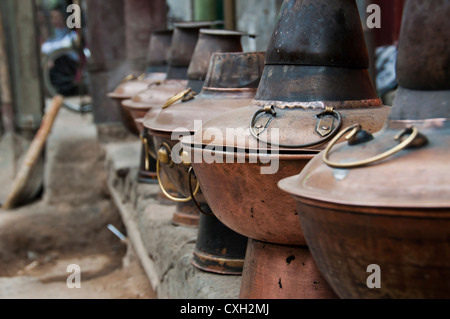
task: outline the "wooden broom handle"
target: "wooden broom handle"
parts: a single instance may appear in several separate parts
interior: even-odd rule
[[[5,202],[2,207],[4,209],[12,209],[17,201],[31,174],[32,169],[39,157],[44,147],[47,138],[53,125],[54,121],[63,102],[63,96],[58,95],[53,98],[47,113],[43,117],[40,128],[35,136],[26,153],[24,160],[14,181],[10,192]]]

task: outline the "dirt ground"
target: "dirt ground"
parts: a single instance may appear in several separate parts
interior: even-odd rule
[[[126,240],[122,241],[109,231],[105,225],[113,222],[123,233],[124,231],[116,211],[106,202],[96,207],[48,207],[41,202],[15,211],[0,213],[0,299],[154,299],[155,295],[132,247]],[[68,265],[79,265],[81,272],[80,283],[82,288],[68,288],[67,281],[72,272],[68,270]]]

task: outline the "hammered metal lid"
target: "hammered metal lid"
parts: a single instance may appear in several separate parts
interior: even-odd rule
[[[245,106],[254,98],[264,66],[264,52],[253,52],[249,53],[213,53],[210,62],[205,82],[201,92],[191,100],[184,102],[178,101],[166,108],[160,110],[157,108],[148,112],[145,117],[144,126],[151,131],[169,133],[176,131],[193,133],[195,128],[195,121],[205,121],[210,118],[225,112],[229,110]]]
[[[368,67],[368,56],[357,6],[354,0],[341,1],[337,0],[285,0],[282,8],[266,54],[265,68],[255,97],[249,106],[223,114],[219,117],[212,119],[203,126],[203,133],[212,129],[219,129],[223,134],[213,140],[203,139],[200,133],[196,134],[195,143],[222,146],[240,149],[257,149],[267,142],[275,148],[304,151],[318,151],[324,148],[326,142],[343,126],[359,122],[367,123],[368,129],[373,132],[381,129],[391,109],[382,105],[369,76]],[[237,140],[227,141],[225,131],[231,128],[238,130],[245,136]]]
[[[164,104],[172,96],[189,88],[196,92],[200,92],[204,83],[206,77],[211,56],[215,52],[242,52],[241,37],[245,34],[241,32],[225,30],[210,30],[201,28],[197,32],[199,33],[197,42],[194,49],[187,73],[187,82],[182,82],[178,79],[171,79],[156,85],[153,85],[133,96],[132,101],[127,101],[123,104],[127,107],[140,108],[149,108]],[[178,88],[180,83],[185,83],[184,87],[175,92],[170,97],[157,91],[171,89],[175,84]],[[196,27],[204,25],[203,23],[194,23]],[[192,32],[192,27],[188,29]]]
[[[170,98],[174,95],[184,90],[187,84],[187,80],[166,80],[161,82],[155,82],[147,86],[147,89],[143,90],[131,97],[133,98],[122,101],[122,105],[127,108],[136,109],[149,109],[153,107],[161,105]]]
[[[166,77],[166,73],[158,72],[153,72],[137,77],[132,75],[124,79],[116,88],[113,92],[106,94],[111,98],[120,100],[131,99],[135,95],[144,90],[155,83],[158,83],[164,81]]]

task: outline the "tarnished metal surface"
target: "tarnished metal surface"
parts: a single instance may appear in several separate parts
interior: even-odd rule
[[[167,79],[187,79],[187,71],[193,55],[199,36],[199,30],[202,28],[208,28],[215,23],[210,22],[180,22],[174,24],[175,29],[173,34],[172,43],[168,58],[169,68],[167,74]]]
[[[289,0],[283,2],[275,29],[268,46],[266,54],[266,64],[326,66],[358,68],[367,69],[369,65],[368,56],[357,6],[354,0],[330,1],[304,0]]]
[[[372,132],[380,131],[391,109],[381,105],[369,77],[367,55],[359,15],[354,1],[296,1],[286,0],[282,9],[267,52],[265,69],[255,98],[251,105],[222,114],[203,124],[202,130],[195,134],[192,163],[204,197],[218,219],[233,230],[252,239],[279,245],[279,252],[283,251],[282,245],[305,246],[306,242],[302,232],[295,201],[287,194],[277,189],[277,181],[293,173],[298,174],[325,145],[279,150],[280,154],[266,155],[265,145],[257,143],[259,139],[286,145],[298,145],[309,144],[321,138],[318,127],[322,118],[319,114],[333,106],[344,124],[363,121]],[[254,257],[261,265],[257,279],[252,278],[253,271],[244,272],[241,297],[296,298],[303,293],[308,294],[310,287],[299,285],[298,290],[292,289],[276,292],[271,289],[258,293],[250,290],[264,284],[264,276],[272,286],[274,265],[285,265],[287,257],[253,250]],[[249,125],[256,112],[267,106],[273,106],[273,111],[259,116],[254,124],[261,130],[257,140],[250,132]],[[311,280],[318,271],[313,264],[303,280]],[[296,282],[296,274],[287,272],[284,282]],[[274,163],[272,173],[262,174],[262,169],[267,168]],[[229,128],[239,133],[232,137],[227,134]],[[324,297],[332,295],[324,284]],[[203,161],[195,161],[195,155],[203,155]],[[338,132],[335,120],[332,132]],[[262,153],[257,159],[255,150]],[[183,144],[185,148],[189,148],[188,142]],[[209,133],[215,131],[214,138]]]
[[[154,72],[166,72],[167,70],[169,53],[172,42],[173,30],[160,30],[156,31],[153,31],[150,38],[148,51],[147,58],[147,73]],[[156,67],[162,67],[162,69],[156,69]]]
[[[159,83],[165,79],[166,75],[165,73],[148,73],[144,79],[138,80],[126,81],[122,83],[112,92],[108,93],[108,97],[114,100],[120,112],[122,122],[125,127],[131,133],[138,136],[140,131],[137,127],[135,122],[136,118],[134,118],[129,110],[121,104],[126,100],[130,99],[136,94],[154,84]]]
[[[242,107],[248,104],[254,96],[257,84],[263,68],[264,52],[254,53],[214,53],[211,61],[205,85],[200,94],[188,102],[178,102],[165,109],[159,111],[155,109],[147,113],[147,118],[144,124],[154,137],[154,142],[157,149],[165,142],[172,148],[178,143],[178,139],[172,140],[172,133],[190,135],[194,133],[195,126],[193,121],[206,121],[210,118],[230,110]],[[185,197],[189,196],[189,185],[188,166],[181,164],[176,164],[171,167],[167,165],[162,165],[162,169],[171,177],[172,182],[176,184],[179,190]],[[201,193],[196,197],[199,202],[204,202]],[[224,73],[225,65],[227,69]]]
[[[318,154],[299,175],[282,180],[278,185],[298,201],[299,215],[303,233],[320,270],[340,298],[392,298],[397,299],[450,298],[450,288],[450,176],[447,172],[450,155],[450,91],[446,80],[450,77],[450,68],[436,69],[437,64],[442,66],[440,43],[449,36],[449,28],[445,28],[445,36],[438,31],[431,36],[414,27],[420,25],[429,30],[441,30],[447,19],[450,1],[427,2],[419,0],[410,0],[406,5],[403,19],[405,28],[401,32],[399,52],[415,54],[414,58],[403,55],[399,55],[399,83],[418,90],[401,87],[394,102],[393,111],[384,128],[370,139],[354,145],[343,143],[332,148],[325,165],[323,154]],[[417,141],[413,139],[411,145],[386,158],[358,167],[354,164],[378,156],[409,139],[418,130]],[[372,264],[378,265],[382,272],[381,289],[368,289],[366,284],[367,276],[366,268]],[[349,164],[347,169],[329,167],[335,163]],[[430,91],[432,87],[446,90]],[[416,52],[419,42],[421,50]],[[397,138],[404,135],[405,140]]]
[[[247,244],[247,238],[236,233],[224,225],[213,215],[207,215],[201,214],[198,234],[192,262],[195,267],[208,272],[226,275],[241,275],[244,263]]]
[[[242,280],[240,295],[240,299],[338,299],[318,270],[310,252],[307,247],[291,246],[284,246],[276,245],[249,239],[247,249]]]
[[[450,68],[450,21],[448,18],[450,15],[450,7],[447,0],[428,1],[424,0],[406,1],[403,15],[409,17],[402,20],[397,67],[398,82],[400,86],[408,89],[425,90],[450,90],[450,74],[448,71]]]
[[[210,63],[212,53],[217,52],[242,52],[241,38],[243,33],[234,31],[201,29],[199,36],[192,58],[192,63],[190,63],[188,70],[188,79],[204,81],[206,77],[207,70]],[[200,87],[193,87],[193,90],[199,92],[204,84],[201,83]]]

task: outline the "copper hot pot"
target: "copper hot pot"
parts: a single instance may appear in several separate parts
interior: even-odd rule
[[[233,230],[250,238],[245,262],[241,292],[241,298],[332,298],[336,297],[314,264],[301,229],[295,200],[277,188],[278,181],[301,171],[304,167],[343,127],[362,121],[372,133],[380,130],[391,108],[382,105],[371,82],[368,71],[368,58],[357,7],[355,1],[305,1],[285,0],[266,53],[265,69],[256,96],[248,106],[228,112],[205,123],[202,130],[196,133],[193,141],[183,140],[183,147],[195,157],[204,159],[200,161],[191,160],[204,197],[218,219]],[[236,134],[228,139],[226,131],[231,128]],[[211,131],[218,132],[214,137],[209,136]]]
[[[450,0],[429,1],[410,0],[405,3],[399,46],[397,72],[399,88],[389,119],[381,131],[373,135],[365,131],[367,124],[360,123],[349,126],[320,154],[306,166],[300,174],[280,181],[279,187],[296,198],[302,231],[318,267],[340,298],[450,298],[450,176],[447,165],[450,155],[450,70],[448,66],[450,35]],[[349,141],[336,146],[334,141],[342,136]]]
[[[210,61],[211,57],[214,52],[242,52],[241,39],[245,34],[241,32],[225,30],[218,30],[200,29],[199,39],[195,48],[191,62],[188,69],[188,81],[185,88],[179,91],[175,95],[175,101],[177,96],[180,98],[192,97],[199,92],[206,78],[209,64],[204,63],[205,60]],[[178,225],[193,226],[197,226],[199,215],[197,209],[193,208],[190,212],[185,211],[181,214],[178,210],[174,216],[173,222]],[[173,96],[158,104],[146,113],[146,120],[144,123],[145,129],[151,129],[146,123],[151,122],[151,118],[159,114],[159,112],[167,100],[174,100]],[[155,154],[158,151],[153,144],[153,137],[148,140],[148,148],[153,150]],[[171,178],[173,184],[179,184],[176,178]],[[175,197],[171,196],[164,191],[164,186],[162,190],[169,198],[174,199]],[[176,121],[165,123],[169,125],[176,125]],[[149,134],[152,135],[157,131],[153,129]],[[179,115],[179,119],[183,119],[183,115]],[[184,200],[186,204],[190,200]],[[183,201],[174,200],[179,203]],[[169,174],[166,170],[164,174]],[[183,192],[179,188],[178,192]]]
[[[154,145],[158,147],[158,168],[165,172],[177,187],[184,198],[172,198],[176,201],[189,201],[194,200],[199,209],[192,214],[186,215],[175,214],[173,219],[179,223],[181,218],[186,220],[196,221],[199,225],[197,244],[194,253],[193,263],[197,268],[210,272],[225,274],[241,274],[246,248],[247,238],[236,233],[223,225],[211,212],[196,182],[195,176],[191,175],[189,156],[185,155],[180,146],[179,140],[180,136],[191,136],[202,122],[227,111],[248,104],[255,95],[264,66],[264,52],[256,52],[252,53],[214,53],[211,58],[206,80],[201,92],[192,99],[184,102],[179,100],[157,112],[152,120],[148,120],[144,124],[154,137]],[[205,212],[200,216],[199,211]]]
[[[123,79],[114,91],[108,94],[109,97],[116,101],[121,113],[121,118],[124,125],[131,134],[139,135],[140,131],[129,111],[121,105],[123,101],[132,98],[132,96],[145,89],[153,83],[162,81],[166,78],[167,66],[167,57],[171,43],[173,31],[171,30],[164,30],[160,31],[153,31],[150,38],[148,54],[148,66],[145,72],[141,76],[130,75]]]
[[[156,163],[153,157],[149,156],[148,151],[153,148],[147,145],[151,139],[142,124],[143,118],[148,110],[163,103],[172,96],[184,89],[188,82],[187,77],[187,73],[199,36],[199,30],[215,24],[214,22],[181,22],[175,24],[175,29],[171,38],[170,46],[168,53],[164,52],[168,57],[167,73],[163,80],[153,81],[149,84],[144,81],[135,81],[126,86],[131,92],[130,87],[134,88],[133,93],[128,99],[121,99],[122,109],[128,115],[129,121],[133,121],[139,133],[142,142],[140,167],[138,177],[139,182],[146,183],[153,183],[156,179]],[[162,47],[168,41],[156,41],[153,36],[150,44],[149,63],[157,64],[157,53],[162,53]],[[176,191],[173,185],[165,184],[173,194]],[[164,178],[167,184],[167,178]]]

